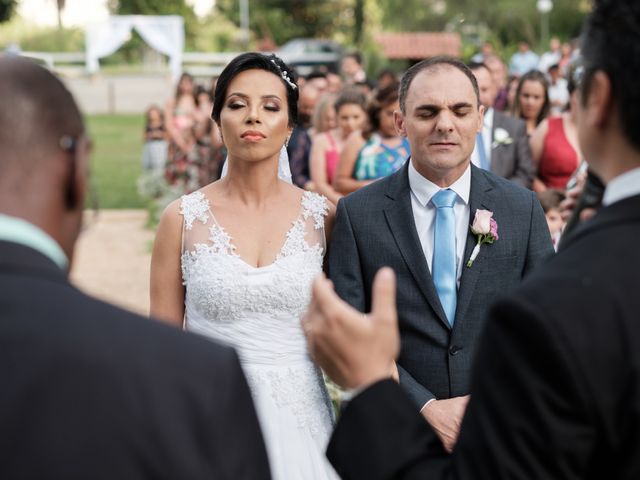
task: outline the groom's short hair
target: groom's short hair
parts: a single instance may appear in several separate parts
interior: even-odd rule
[[[624,135],[636,149],[640,149],[640,88],[638,88],[638,73],[640,69],[640,2],[634,1],[606,0],[596,0],[592,14],[587,18],[581,41],[582,69],[578,68],[577,82],[580,87],[583,102],[586,101],[593,75],[597,71],[604,71],[611,82],[613,99],[616,106]]]
[[[414,65],[407,70],[401,78],[399,90],[399,100],[400,108],[403,114],[405,113],[406,100],[412,81],[420,72],[428,70],[436,70],[444,66],[456,68],[466,75],[471,83],[475,93],[478,108],[480,104],[479,88],[477,81],[472,71],[461,61],[455,58],[447,56],[436,56],[422,61]]]

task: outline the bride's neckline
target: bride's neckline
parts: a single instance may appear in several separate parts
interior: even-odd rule
[[[254,265],[245,260],[238,252],[236,246],[233,241],[233,237],[229,234],[227,230],[217,219],[211,207],[211,203],[207,199],[208,211],[212,218],[215,228],[219,229],[228,238],[229,252],[230,255],[236,258],[249,268],[256,271],[266,270],[274,267],[283,256],[283,251],[292,232],[298,221],[303,215],[303,202],[306,192],[303,192],[298,200],[300,207],[296,216],[290,222],[291,226],[287,230],[284,235],[284,239],[281,244],[273,260],[265,265]]]

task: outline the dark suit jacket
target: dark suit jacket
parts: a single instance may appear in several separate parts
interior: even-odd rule
[[[549,231],[541,208],[534,194],[510,182],[473,166],[471,171],[470,214],[472,220],[477,208],[491,210],[498,224],[499,240],[491,245],[483,245],[471,269],[464,266],[459,288],[455,322],[452,330],[443,312],[417,233],[412,212],[407,164],[400,171],[342,199],[338,205],[329,256],[329,272],[337,292],[342,298],[360,311],[369,311],[371,286],[375,273],[383,266],[390,266],[396,271],[398,284],[397,295],[402,348],[398,362],[401,382],[420,408],[431,398],[441,399],[469,394],[469,371],[488,306],[495,297],[520,283],[521,278],[553,253]],[[465,262],[469,258],[477,240],[469,230],[464,257]]]
[[[499,176],[508,179],[526,188],[531,188],[535,173],[529,141],[529,138],[526,131],[526,124],[522,120],[510,117],[501,112],[494,109],[494,114],[492,130],[492,136],[493,142],[491,150],[491,172]],[[497,144],[495,141],[495,131],[499,128],[503,129],[508,132],[512,142],[508,144]]]
[[[354,399],[345,410],[329,447],[328,456],[344,479],[433,479],[444,478],[477,479],[640,479],[640,307],[639,282],[640,194],[602,209],[593,220],[574,233],[554,259],[536,272],[512,295],[493,306],[474,368],[471,397],[456,448],[451,456],[445,454],[436,436],[397,385],[389,381],[376,384]]]
[[[10,242],[0,242],[0,433],[0,479],[269,479],[267,457],[248,388],[235,353],[230,348],[219,346],[207,340],[138,316],[88,297],[70,284],[65,275],[53,262],[35,250]]]

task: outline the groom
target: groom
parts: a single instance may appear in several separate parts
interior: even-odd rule
[[[396,128],[411,144],[412,157],[399,172],[341,200],[338,206],[329,259],[329,274],[339,295],[361,312],[370,311],[372,279],[381,266],[391,266],[398,276],[398,306],[402,348],[397,364],[400,381],[448,450],[453,448],[469,395],[469,372],[488,306],[497,295],[510,289],[554,251],[542,210],[533,193],[469,164],[476,137],[482,126],[483,108],[480,104],[477,82],[472,72],[460,61],[447,57],[436,57],[416,64],[405,73],[400,86],[400,112],[396,112]],[[482,244],[475,260],[469,262],[478,239],[469,227],[480,210],[490,211],[498,229],[494,242]]]

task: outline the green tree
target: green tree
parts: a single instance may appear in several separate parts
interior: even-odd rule
[[[17,0],[0,0],[0,23],[9,20],[13,14],[15,10],[17,4]]]
[[[272,37],[279,46],[294,37],[333,38],[339,32],[351,31],[353,25],[354,9],[352,0],[249,0],[250,24],[250,30],[259,37]],[[239,26],[239,0],[217,0],[216,5],[218,12]]]

